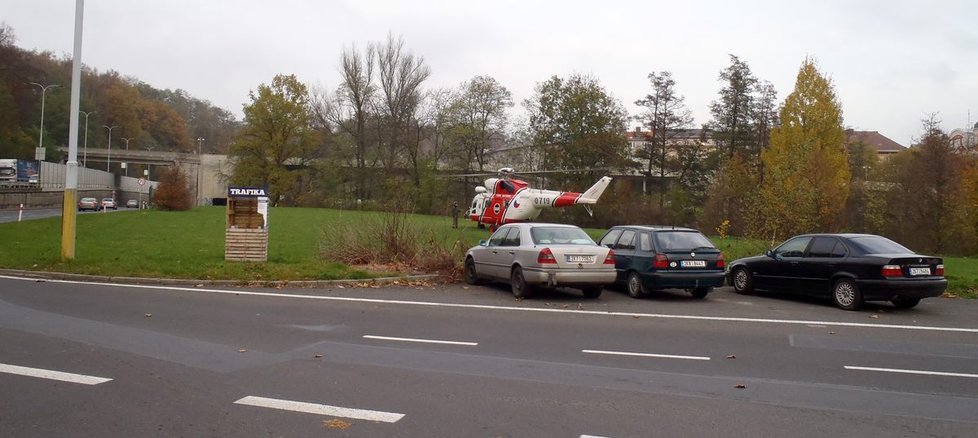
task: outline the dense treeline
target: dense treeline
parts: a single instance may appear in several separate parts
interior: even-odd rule
[[[203,153],[225,153],[240,126],[231,113],[202,100],[194,98],[182,90],[159,90],[135,78],[125,77],[114,71],[102,72],[87,66],[82,71],[82,83],[80,99],[80,124],[83,131],[87,117],[87,141],[90,148],[106,148],[110,129],[105,126],[115,126],[112,131],[112,148],[126,148],[126,143],[122,139],[127,137],[129,149],[196,152],[199,138],[206,139],[199,144]],[[13,28],[0,23],[0,152],[3,158],[33,159],[39,136],[42,100],[42,87],[49,86],[43,94],[44,114],[44,145],[47,149],[47,161],[57,161],[62,158],[56,147],[67,145],[70,105],[71,59],[69,55],[59,57],[49,52],[28,51],[17,47]]]
[[[771,83],[753,75],[747,63],[731,54],[729,66],[719,69],[717,98],[710,104],[710,121],[695,121],[686,107],[677,79],[668,70],[649,73],[646,96],[632,96],[641,111],[633,116],[595,77],[581,74],[543,78],[528,99],[515,103],[511,92],[490,75],[478,75],[452,88],[427,87],[432,72],[423,57],[411,52],[400,38],[389,36],[385,41],[348,46],[336,61],[341,81],[333,88],[311,88],[292,75],[279,75],[251,90],[240,129],[230,114],[178,91],[157,90],[134,79],[85,70],[82,110],[94,112],[89,141],[104,145],[107,131],[101,125],[116,125],[140,147],[192,151],[196,138],[205,137],[204,152],[227,152],[235,163],[232,184],[269,186],[274,204],[384,209],[446,215],[456,201],[464,211],[476,185],[500,166],[516,167],[535,186],[563,190],[584,190],[605,173],[617,177],[591,216],[577,208],[547,210],[541,218],[599,227],[625,223],[672,224],[698,227],[708,233],[758,237],[776,243],[796,233],[830,231],[869,232],[890,236],[918,251],[957,254],[978,253],[978,159],[973,151],[954,148],[935,115],[925,119],[916,145],[883,161],[867,144],[847,144],[844,119],[834,87],[811,58],[803,60],[793,89],[781,101]],[[15,47],[9,27],[0,31],[0,144],[18,157],[29,157],[36,142],[39,92],[27,82],[68,84],[69,62],[46,53],[25,52]],[[48,92],[44,142],[57,145],[67,137],[67,92]],[[642,139],[629,141],[628,125],[642,124]],[[525,116],[510,119],[517,103]]]

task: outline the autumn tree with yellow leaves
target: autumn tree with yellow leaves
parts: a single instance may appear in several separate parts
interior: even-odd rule
[[[781,125],[772,130],[770,148],[761,152],[764,176],[750,230],[759,237],[778,240],[800,233],[837,230],[844,225],[844,210],[849,191],[850,172],[848,167],[842,112],[831,82],[818,71],[815,61],[809,57],[803,63],[798,73],[794,90],[786,99],[780,112]]]

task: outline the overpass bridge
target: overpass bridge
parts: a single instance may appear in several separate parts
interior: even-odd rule
[[[203,154],[163,151],[112,149],[87,147],[78,151],[79,166],[106,171],[119,175],[138,177],[146,177],[151,180],[158,181],[158,168],[178,166],[187,177],[191,192],[195,194],[197,205],[212,205],[215,199],[223,200],[226,196],[227,188],[227,177],[230,173],[231,169],[227,155],[215,154]],[[67,147],[59,147],[62,152],[67,153]]]

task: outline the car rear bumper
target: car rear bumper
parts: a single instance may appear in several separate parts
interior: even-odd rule
[[[947,288],[947,280],[943,278],[938,279],[898,279],[876,280],[864,280],[857,282],[864,299],[869,300],[890,300],[896,297],[913,298],[924,298],[941,296]]]
[[[568,269],[560,270],[524,269],[524,278],[528,284],[539,285],[544,285],[550,287],[566,286],[570,287],[577,286],[604,286],[614,283],[617,273],[611,269],[594,270],[574,269],[575,270]]]
[[[687,289],[701,287],[719,287],[723,285],[725,280],[725,274],[723,270],[714,272],[656,272],[643,274],[642,277],[645,287],[650,289],[671,288]]]

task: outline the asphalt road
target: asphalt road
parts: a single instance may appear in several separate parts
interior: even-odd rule
[[[0,209],[0,223],[11,222],[17,222],[19,219],[23,221],[27,220],[48,218],[49,217],[60,217],[62,214],[62,210],[58,208],[56,209],[24,209],[22,212],[17,209]],[[99,214],[103,213],[102,211],[79,211],[78,214]],[[126,207],[121,207],[117,210],[107,210],[105,213],[112,213],[120,211],[126,211]]]
[[[727,437],[780,436],[978,436],[978,301],[948,299],[925,299],[917,309],[900,311],[881,305],[849,313],[822,302],[773,296],[739,296],[724,288],[699,301],[679,291],[636,301],[621,292],[607,291],[597,300],[584,300],[578,293],[546,292],[531,300],[515,301],[505,287],[453,285],[373,288],[234,290],[113,285],[24,280],[0,277],[0,436],[459,436],[634,437],[667,436]]]

